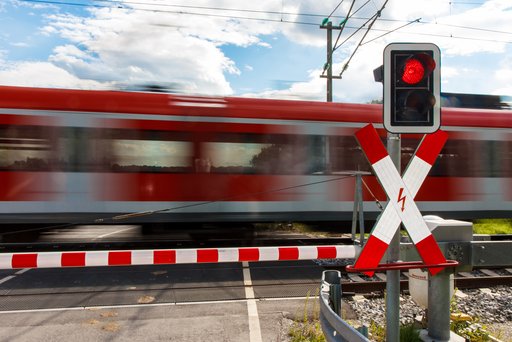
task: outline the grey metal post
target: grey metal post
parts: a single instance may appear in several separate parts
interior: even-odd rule
[[[446,341],[450,339],[450,277],[451,269],[441,271],[438,275],[428,277],[428,336],[436,340],[444,340]]]
[[[332,76],[332,57],[333,53],[332,38],[332,33],[333,29],[338,30],[342,28],[339,26],[333,27],[332,22],[328,21],[325,25],[321,25],[319,28],[327,30],[327,61],[324,67],[324,72],[327,72],[327,76],[323,74],[319,77],[327,79],[327,91],[326,102],[332,102],[333,98],[333,88],[332,79],[341,79],[341,76]]]
[[[359,206],[359,202],[358,181],[358,176],[356,173],[356,180],[354,196],[353,212],[352,219],[351,235],[352,241],[355,241],[356,230],[357,226],[357,221]]]
[[[354,203],[352,221],[352,239],[354,242],[355,238],[357,225],[357,221],[359,220],[360,236],[360,246],[364,245],[364,209],[363,205],[362,184],[362,172],[355,172],[356,180],[355,184]]]
[[[362,182],[362,175],[363,174],[359,173],[356,176],[356,190],[358,193],[358,206],[359,220],[360,236],[360,240],[361,246],[364,245],[364,218],[363,214],[364,212],[363,203]]]
[[[332,102],[332,22],[329,21],[327,24],[327,64],[328,62],[327,71],[327,96],[326,101],[328,102]]]
[[[399,313],[400,301],[400,270],[386,271],[387,282],[386,285],[386,341],[391,342],[396,342],[400,341],[400,317]],[[400,134],[388,133],[387,140],[387,146],[388,152],[399,173],[401,173],[400,167],[401,163],[400,157],[401,147]],[[387,263],[392,263],[398,261],[400,258],[400,230],[397,230],[387,250]]]

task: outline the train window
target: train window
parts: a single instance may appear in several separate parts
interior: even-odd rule
[[[227,173],[255,173],[258,166],[265,157],[272,158],[276,158],[271,156],[271,151],[276,151],[278,154],[279,148],[277,145],[261,143],[213,142],[209,142],[204,145],[205,153],[205,157],[196,160],[196,170],[202,172]],[[276,161],[268,160],[267,166],[273,166]],[[263,170],[261,167],[259,171]]]
[[[145,131],[125,130],[110,129],[112,130],[102,130],[93,143],[95,145],[94,149],[101,152],[95,156],[96,162],[102,164],[108,171],[121,172],[161,172],[172,173],[191,172],[193,149],[188,134],[181,132]]]
[[[371,171],[371,167],[356,140],[354,136],[329,136],[330,165],[331,171],[335,172],[354,171]]]
[[[64,127],[59,130],[57,147],[56,148],[56,154],[58,157],[56,162],[56,166],[59,170],[71,172],[83,172],[94,171],[91,156],[94,152],[94,149],[89,148],[90,134],[90,130],[84,128],[68,127]]]
[[[277,134],[271,135],[223,133],[219,134],[204,142],[199,163],[199,171],[217,173],[242,173],[265,174],[301,174],[310,173],[315,166],[315,161],[311,159],[309,152],[314,144],[311,136]]]
[[[435,162],[428,176],[449,177],[493,177],[491,165],[490,141],[449,138]],[[402,137],[402,155],[401,163],[403,172],[420,143],[420,139],[416,138]]]
[[[493,177],[512,177],[512,141],[492,141],[491,149],[489,153],[492,158],[492,164]]]
[[[113,171],[161,172],[179,172],[188,167],[190,162],[189,143],[180,141],[132,140],[121,139],[112,141],[112,151],[114,159],[112,165]]]
[[[55,163],[55,155],[54,151],[55,145],[53,130],[49,127],[35,126],[0,125],[0,169],[7,170],[40,171],[50,171]]]

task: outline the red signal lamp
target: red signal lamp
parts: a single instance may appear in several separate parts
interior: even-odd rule
[[[403,66],[403,71],[401,75],[401,80],[406,83],[410,85],[417,84],[430,75],[432,71],[436,68],[436,63],[434,59],[430,56],[425,53],[418,53],[408,58],[405,62]]]
[[[424,78],[425,74],[425,69],[422,63],[416,58],[413,57],[408,59],[405,63],[402,75],[401,76],[402,81],[408,84],[415,84],[420,82]]]

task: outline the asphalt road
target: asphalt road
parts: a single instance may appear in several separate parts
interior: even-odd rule
[[[297,262],[281,262],[208,264],[50,269],[0,270],[0,341],[240,341],[285,341],[293,318],[302,319],[305,306],[312,308],[315,300],[306,298],[317,293],[323,269],[311,261]]]

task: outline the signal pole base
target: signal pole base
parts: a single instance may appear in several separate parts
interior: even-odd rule
[[[465,338],[462,337],[458,335],[451,331],[450,332],[450,338],[447,340],[442,340],[433,338],[428,335],[428,330],[424,329],[420,331],[420,339],[425,342],[466,342]]]

